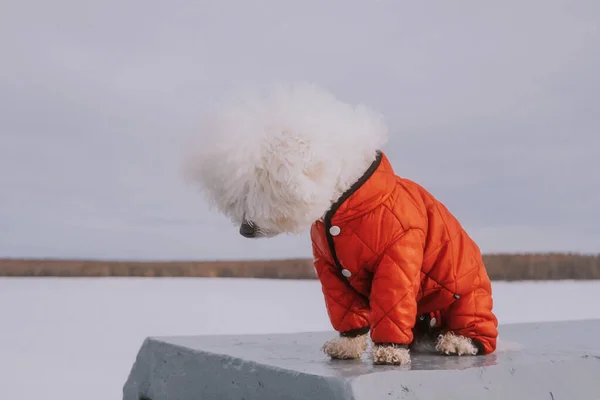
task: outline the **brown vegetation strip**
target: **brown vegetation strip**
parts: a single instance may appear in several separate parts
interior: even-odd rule
[[[316,279],[314,268],[310,259],[302,259],[251,261],[158,261],[152,262],[126,261],[76,260],[44,259],[0,259],[0,276],[103,277],[117,276],[124,277],[221,277],[287,279]],[[600,279],[600,255],[588,255],[565,253],[535,253],[530,254],[488,254],[484,256],[485,265],[492,280],[503,280],[512,281],[517,280]]]

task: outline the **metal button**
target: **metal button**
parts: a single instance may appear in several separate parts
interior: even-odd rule
[[[350,277],[352,274],[349,270],[345,269],[344,269],[341,271],[344,276],[346,277]]]
[[[437,321],[435,317],[433,317],[430,321],[430,327],[434,327]]]
[[[331,226],[329,230],[329,231],[332,236],[336,236],[340,234],[341,230],[338,226]]]

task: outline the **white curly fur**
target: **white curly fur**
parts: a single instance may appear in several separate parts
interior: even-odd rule
[[[228,217],[234,224],[239,225],[245,220],[251,221],[258,229],[259,237],[271,237],[282,233],[297,234],[307,229],[329,209],[332,203],[360,177],[376,157],[376,151],[382,148],[387,140],[387,128],[381,115],[365,106],[344,103],[325,90],[313,84],[300,82],[272,85],[267,92],[251,91],[237,95],[211,109],[200,125],[201,138],[188,155],[184,164],[184,176],[203,193],[209,204]]]
[[[329,340],[322,347],[322,351],[333,359],[355,359],[360,358],[363,352],[365,352],[368,347],[368,339],[366,334],[354,337],[340,337]]]
[[[383,365],[405,365],[411,363],[410,350],[406,348],[393,347],[389,346],[382,346],[374,345],[371,350],[371,357],[374,364]]]
[[[476,346],[473,343],[471,339],[460,335],[455,335],[454,332],[449,331],[444,334],[439,335],[436,346],[436,350],[443,354],[450,355],[476,355],[478,351]]]

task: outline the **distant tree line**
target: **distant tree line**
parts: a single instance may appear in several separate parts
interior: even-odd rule
[[[316,279],[315,271],[310,259],[259,260],[239,261],[120,261],[40,259],[0,259],[0,276],[39,277],[43,276],[54,277],[214,277],[241,278],[290,279]],[[540,280],[575,280],[600,279],[600,255],[587,255],[575,253],[522,253],[518,254],[484,254],[484,262],[490,278],[495,281]]]

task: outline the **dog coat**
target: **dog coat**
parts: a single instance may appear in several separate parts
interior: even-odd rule
[[[480,249],[446,207],[421,186],[407,179],[397,176],[385,154],[378,152],[376,159],[361,178],[335,203],[322,219],[315,222],[310,229],[315,270],[320,281],[329,318],[334,329],[344,336],[352,336],[369,333],[374,344],[396,344],[409,345],[412,341],[418,317],[435,313],[441,318],[441,332],[449,331],[473,339],[481,354],[492,353],[496,347],[498,321],[492,311],[493,305],[491,283],[484,266]]]

